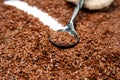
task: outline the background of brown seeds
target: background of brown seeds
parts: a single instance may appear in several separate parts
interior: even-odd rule
[[[26,80],[30,79],[34,80],[36,79],[47,80],[51,79],[52,80],[60,80],[60,79],[64,80],[68,79],[69,80],[90,79],[90,80],[97,79],[107,79],[111,80],[116,79],[116,80],[120,79],[120,24],[120,12],[119,14],[120,8],[120,1],[116,0],[112,5],[110,8],[101,11],[97,11],[91,12],[87,10],[83,9],[77,19],[76,29],[79,34],[81,38],[81,42],[76,46],[74,48],[66,49],[60,49],[55,47],[49,43],[47,34],[49,33],[49,27],[46,26],[41,23],[36,19],[30,15],[27,14],[13,7],[0,4],[0,59],[0,76],[1,80],[4,79],[8,80],[9,79],[13,80],[14,79],[19,79]],[[58,19],[58,21],[65,25],[69,19],[73,11],[74,7],[74,6],[67,3],[63,0],[48,0],[50,1],[42,0],[35,0],[37,1],[29,0],[25,0],[28,2],[32,5],[35,5],[41,9],[47,12],[52,16]]]

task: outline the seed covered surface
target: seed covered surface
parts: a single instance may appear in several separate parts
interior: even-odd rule
[[[119,14],[120,9],[119,4],[120,6],[120,1],[116,0],[112,5],[111,7],[105,10],[91,12],[84,9],[80,12],[76,20],[76,30],[81,39],[81,42],[74,47],[69,49],[61,49],[54,46],[49,42],[48,37],[48,33],[49,35],[51,30],[50,30],[48,26],[43,25],[39,20],[30,15],[27,14],[22,11],[10,6],[0,4],[0,80],[10,80],[8,79],[15,80],[13,79],[22,80],[67,80],[65,79],[72,80],[97,80],[95,79],[102,80],[106,79],[111,80],[115,80],[113,79],[119,80],[120,78],[120,12]],[[57,19],[58,21],[64,25],[67,23],[73,11],[75,5],[71,5],[67,3],[63,0],[26,0],[29,4],[34,5],[47,12],[53,17]]]

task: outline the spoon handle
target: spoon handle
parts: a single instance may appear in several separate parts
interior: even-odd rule
[[[72,16],[69,22],[70,23],[74,24],[73,23],[76,17],[79,12],[79,11],[82,7],[84,2],[84,0],[78,0],[77,6],[75,8]]]

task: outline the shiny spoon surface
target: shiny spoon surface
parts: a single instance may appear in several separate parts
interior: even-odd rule
[[[73,43],[68,45],[62,46],[64,45],[57,44],[51,40],[50,36],[49,39],[49,41],[54,45],[61,48],[67,48],[75,46],[79,41],[80,39],[76,31],[75,30],[74,26],[75,18],[76,18],[78,14],[80,9],[82,8],[84,1],[85,0],[78,0],[78,2],[75,8],[72,16],[70,20],[66,26],[64,26],[66,27],[57,31],[66,32],[67,32],[75,37],[76,41],[76,42]]]

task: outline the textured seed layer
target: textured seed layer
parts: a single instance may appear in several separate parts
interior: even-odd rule
[[[111,6],[110,8],[100,11],[96,11],[92,12],[85,9],[82,9],[82,10],[76,20],[77,21],[76,26],[76,30],[78,34],[81,39],[81,42],[74,47],[69,49],[61,49],[54,46],[49,42],[48,37],[48,33],[49,35],[51,30],[50,30],[48,26],[43,25],[39,20],[30,15],[27,14],[22,11],[10,6],[4,5],[0,2],[0,80],[119,80],[120,78],[120,5],[120,0],[115,0],[115,1]],[[74,5],[68,3],[63,0],[24,0],[27,2],[31,5],[32,5],[36,6],[44,11],[48,12],[51,16],[55,18],[61,23],[65,26],[68,21],[73,11],[74,7]]]

